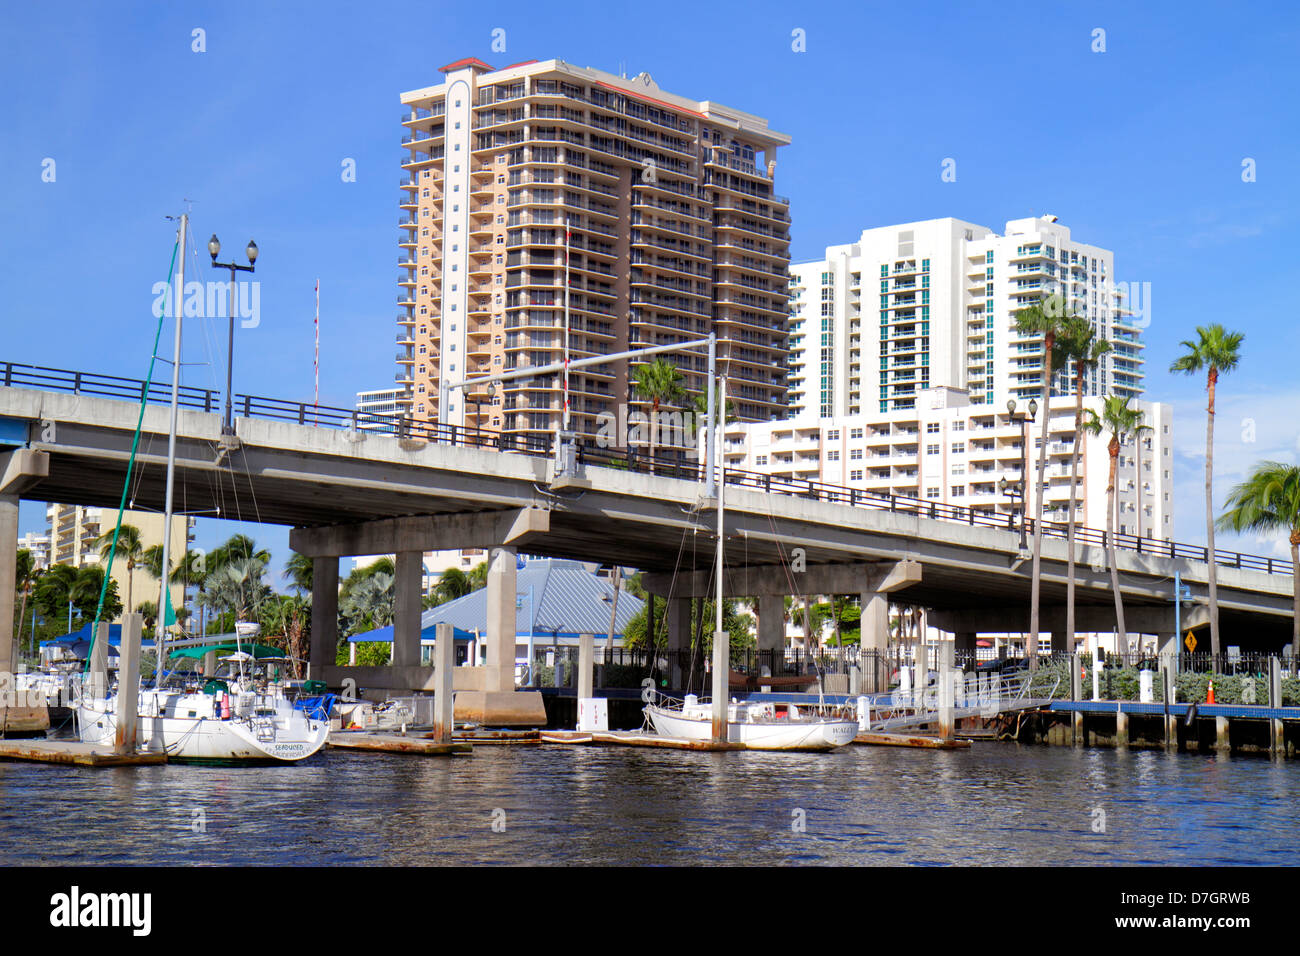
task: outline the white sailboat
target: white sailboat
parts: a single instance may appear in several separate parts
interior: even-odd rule
[[[313,755],[323,746],[328,735],[328,721],[315,720],[294,706],[278,681],[258,681],[244,671],[245,656],[237,643],[238,674],[230,679],[206,679],[200,687],[190,683],[168,688],[164,675],[167,657],[164,613],[169,604],[167,574],[163,575],[160,594],[157,687],[139,690],[135,745],[149,752],[165,752],[170,759],[230,761],[298,761]],[[119,717],[119,695],[106,686],[99,697],[90,690],[98,682],[87,681],[75,708],[81,741],[114,747]],[[178,399],[181,351],[182,294],[174,297],[176,322],[163,529],[170,529],[172,522]],[[179,230],[180,251],[177,290],[183,290],[188,214],[181,214]],[[171,534],[163,533],[161,567],[170,568],[169,550]],[[119,680],[139,680],[137,675],[119,674]],[[237,625],[236,640],[241,636]]]
[[[759,750],[832,750],[852,742],[858,731],[857,719],[824,716],[811,710],[801,710],[797,705],[771,702],[725,702],[725,712],[712,701],[704,701],[691,694],[681,701],[659,695],[643,709],[649,723],[660,736],[697,741],[714,740],[714,721],[726,719],[726,741]],[[719,461],[717,491],[716,619],[713,666],[725,682],[729,661],[723,628],[723,588],[725,471],[722,467],[721,437],[722,427],[718,427],[713,445]],[[717,406],[719,422],[724,418],[726,381],[724,376]]]

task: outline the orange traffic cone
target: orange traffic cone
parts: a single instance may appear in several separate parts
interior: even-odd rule
[[[1206,701],[1207,704],[1216,704],[1215,700],[1214,685],[1212,680],[1208,684],[1207,700]]]

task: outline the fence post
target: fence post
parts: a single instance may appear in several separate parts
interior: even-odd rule
[[[244,418],[251,418],[251,396],[247,395],[244,395]]]
[[[74,374],[73,394],[79,393],[81,384],[81,372],[77,370]]]
[[[11,385],[13,364],[12,362],[5,362],[4,386],[8,387]]]

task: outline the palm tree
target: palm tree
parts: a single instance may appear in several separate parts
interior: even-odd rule
[[[657,357],[653,362],[637,366],[634,372],[634,390],[643,398],[652,402],[652,413],[650,427],[650,472],[654,474],[654,461],[660,404],[681,402],[687,395],[684,385],[684,376],[676,366],[661,357]]]
[[[1136,438],[1152,428],[1142,424],[1143,414],[1140,409],[1129,408],[1127,397],[1110,396],[1105,399],[1101,416],[1089,409],[1083,428],[1095,436],[1109,431],[1110,439],[1108,444],[1109,462],[1107,497],[1107,517],[1106,542],[1112,589],[1115,602],[1119,648],[1123,652],[1129,648],[1117,567],[1114,528],[1116,505],[1116,477],[1120,447],[1130,434]]]
[[[470,591],[486,588],[489,566],[487,561],[482,561],[470,569],[467,578],[470,585]]]
[[[311,557],[294,552],[285,564],[284,569],[284,576],[292,581],[291,587],[301,595],[308,595],[312,592],[314,563]]]
[[[390,624],[393,620],[394,598],[394,575],[381,571],[364,578],[354,585],[346,601],[341,603],[340,609],[348,620],[349,632],[353,634]]]
[[[1239,332],[1229,332],[1219,323],[1206,326],[1197,326],[1197,341],[1185,340],[1181,344],[1188,351],[1171,364],[1170,371],[1193,375],[1205,368],[1207,372],[1207,434],[1205,487],[1207,531],[1208,592],[1211,635],[1211,651],[1216,660],[1220,652],[1220,640],[1217,599],[1217,573],[1215,555],[1213,496],[1213,446],[1216,388],[1219,375],[1234,370],[1240,361],[1240,347],[1245,335]]]
[[[127,599],[126,604],[128,608],[132,606],[133,584],[133,574],[145,551],[140,530],[136,527],[128,524],[122,524],[114,531],[107,531],[100,535],[95,542],[107,570],[111,553],[125,558],[128,577]]]
[[[262,579],[266,563],[256,556],[251,558],[237,558],[209,573],[206,582],[206,592],[202,599],[208,606],[218,610],[231,612],[236,622],[248,620],[249,616],[256,612],[271,592]]]
[[[1042,382],[1042,406],[1043,414],[1038,462],[1033,544],[1032,572],[1028,659],[1030,670],[1037,668],[1040,610],[1041,548],[1046,458],[1050,426],[1050,404],[1053,358],[1056,336],[1069,327],[1065,324],[1074,317],[1067,314],[1067,304],[1061,295],[1053,294],[1016,313],[1017,330],[1023,335],[1043,335],[1044,367]]]
[[[468,575],[459,568],[452,567],[442,573],[432,591],[438,605],[460,598],[475,589]]]
[[[1257,465],[1246,481],[1236,486],[1228,495],[1224,513],[1216,523],[1220,529],[1233,531],[1280,532],[1288,534],[1293,572],[1293,653],[1300,653],[1300,467],[1273,461],[1266,461]]]
[[[1063,332],[1057,340],[1057,352],[1054,358],[1059,359],[1062,366],[1071,361],[1075,364],[1076,394],[1076,411],[1071,463],[1071,477],[1067,533],[1068,562],[1067,579],[1067,593],[1066,650],[1073,651],[1075,635],[1075,579],[1076,559],[1075,538],[1078,474],[1082,441],[1084,411],[1083,396],[1087,370],[1097,367],[1102,356],[1112,349],[1109,341],[1097,337],[1095,328],[1085,317],[1077,316],[1067,320]]]
[[[30,550],[24,548],[17,550],[15,574],[15,588],[22,593],[22,600],[18,618],[18,624],[14,643],[14,647],[20,652],[22,633],[25,617],[28,597],[41,573],[35,569],[35,560]],[[12,660],[17,660],[17,653]]]

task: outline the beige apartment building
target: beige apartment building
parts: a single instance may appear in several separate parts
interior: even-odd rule
[[[49,503],[46,510],[49,544],[49,563],[80,567],[102,563],[96,541],[102,533],[113,532],[119,512],[115,509]],[[135,607],[145,601],[158,602],[159,584],[138,563],[133,575],[128,572],[125,561],[120,556],[114,563],[112,577],[117,583],[119,596],[125,608],[129,594]],[[140,529],[142,548],[162,544],[164,522],[162,514],[127,510],[121,514],[123,523]],[[173,516],[170,546],[173,566],[185,554],[192,539],[193,517]],[[182,585],[174,584],[170,586],[173,607],[180,608],[185,604]]]
[[[563,361],[567,291],[569,355],[574,360],[718,333],[719,368],[729,377],[729,396],[741,419],[767,421],[786,415],[789,231],[788,200],[774,192],[777,150],[791,141],[757,115],[664,91],[646,72],[630,79],[552,59],[496,69],[472,57],[444,66],[439,84],[402,94],[404,136],[396,384],[405,391],[404,406],[415,419],[481,427],[515,436],[546,435],[556,430],[563,413],[563,375],[508,381],[500,387],[449,391],[445,409],[439,406],[439,387],[480,375]],[[620,402],[644,413],[650,405],[630,393],[627,362],[610,362],[570,372],[571,428],[581,435],[595,436],[601,412],[617,415]],[[665,356],[682,370],[691,393],[706,388],[707,359],[703,351]]]

